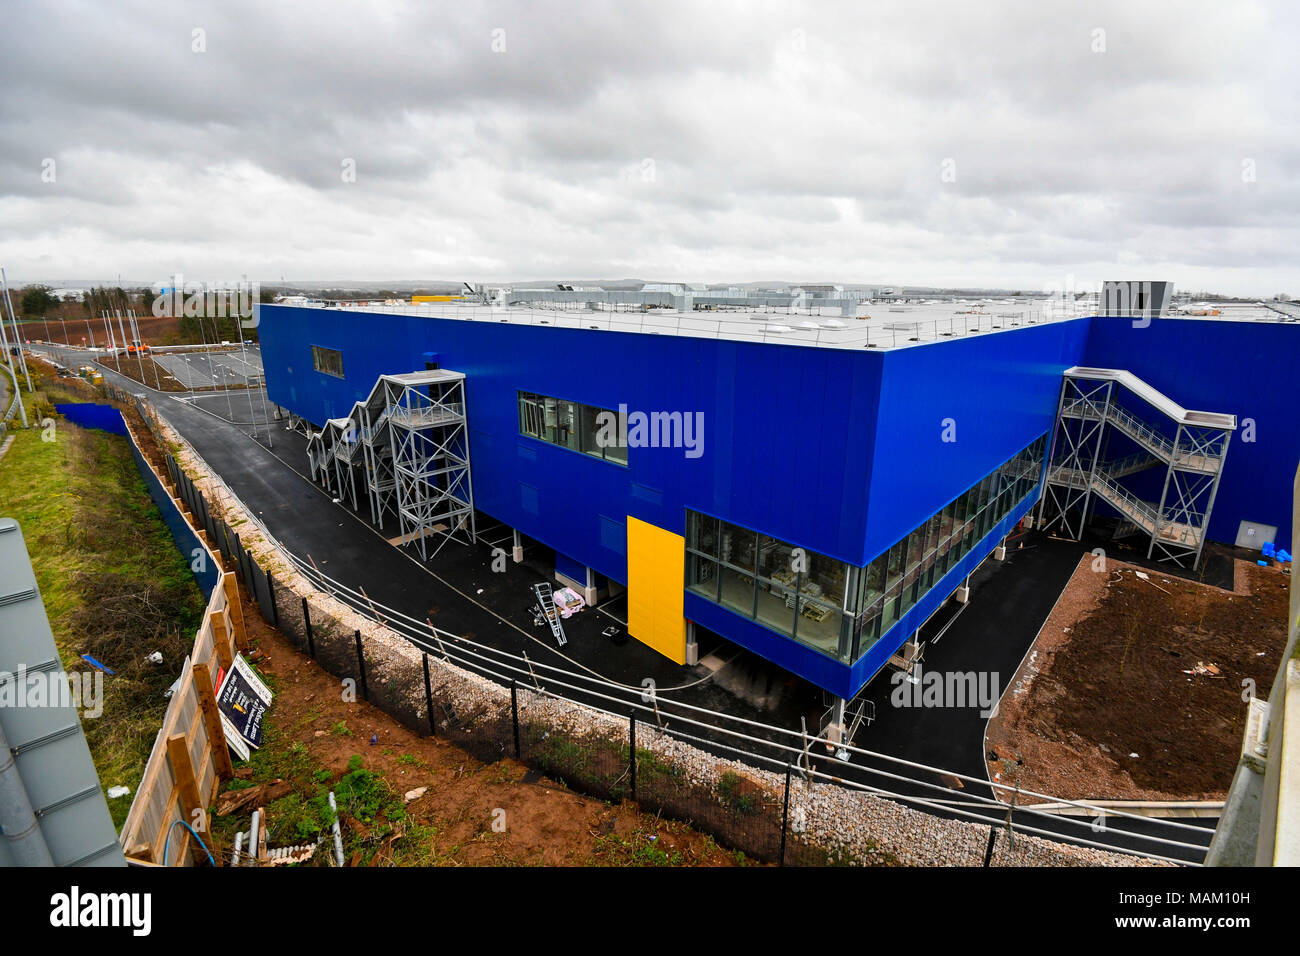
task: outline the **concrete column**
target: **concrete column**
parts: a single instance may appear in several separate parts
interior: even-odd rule
[[[692,666],[697,664],[699,659],[699,651],[696,633],[696,623],[688,619],[686,621],[686,634],[685,665]]]

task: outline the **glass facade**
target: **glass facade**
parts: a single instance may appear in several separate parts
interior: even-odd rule
[[[601,430],[598,417],[603,413],[616,419],[615,413],[602,408],[522,391],[518,394],[519,433],[600,459],[623,465],[627,465],[627,448],[617,441],[605,444],[597,440]]]
[[[703,514],[687,511],[686,587],[694,593],[752,619],[766,627],[848,664],[864,654],[932,587],[1002,519],[1035,490],[1039,480],[1047,438],[1045,434],[936,513],[862,569]]]
[[[786,636],[843,660],[850,650],[852,619],[844,610],[844,599],[856,569],[836,560],[710,516],[688,511],[686,588]]]

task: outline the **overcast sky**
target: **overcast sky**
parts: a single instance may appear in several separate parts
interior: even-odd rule
[[[6,4],[0,43],[0,258],[13,282],[108,277],[154,282],[180,270],[189,278],[503,280],[636,277],[688,281],[817,280],[1039,289],[1070,277],[1172,279],[1180,289],[1300,296],[1300,4],[1230,0],[1165,2],[739,3],[522,3],[48,2]]]

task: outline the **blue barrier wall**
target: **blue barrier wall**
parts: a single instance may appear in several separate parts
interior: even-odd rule
[[[189,526],[185,517],[175,504],[158,477],[154,472],[126,428],[120,412],[113,410],[122,425],[121,434],[125,435],[138,470],[174,541],[183,558],[188,562],[196,580],[205,597],[209,599],[220,580],[220,569],[212,554]],[[196,570],[195,549],[201,552],[200,570]]]
[[[119,411],[113,405],[93,403],[63,403],[54,405],[55,409],[69,421],[81,427],[98,429],[115,434],[126,435],[127,432],[124,421]]]

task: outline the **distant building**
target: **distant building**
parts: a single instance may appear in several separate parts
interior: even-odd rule
[[[1167,281],[1110,280],[1102,284],[1099,314],[1107,316],[1121,316],[1155,318],[1165,315],[1171,303],[1173,284]]]

